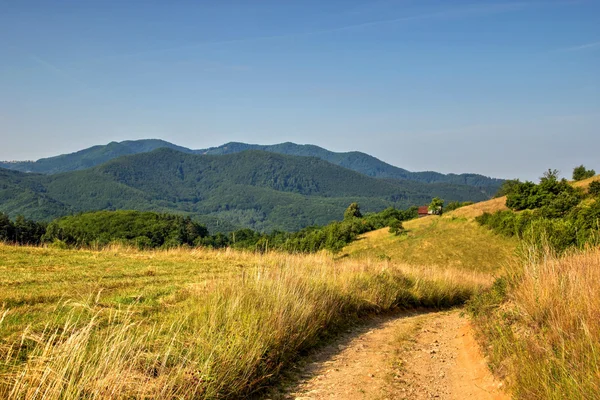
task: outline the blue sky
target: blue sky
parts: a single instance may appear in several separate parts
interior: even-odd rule
[[[574,166],[582,163],[600,170],[600,1],[468,1],[336,0],[156,1],[152,0],[0,1],[0,159],[37,159],[115,140],[161,138],[190,148],[202,148],[234,141],[269,144],[287,141],[316,144],[335,151],[361,150],[404,169],[483,173],[490,176],[536,179],[546,168],[557,168],[568,176]]]

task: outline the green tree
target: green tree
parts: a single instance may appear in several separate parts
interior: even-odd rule
[[[405,233],[405,229],[401,221],[397,220],[396,220],[391,223],[389,228],[389,232],[397,236],[402,234]]]
[[[434,214],[439,215],[441,215],[443,210],[444,200],[438,197],[435,197],[430,204],[428,209]]]
[[[0,242],[4,241],[8,242],[14,240],[14,224],[12,223],[7,215],[0,212]]]
[[[594,196],[600,196],[600,181],[594,181],[589,184],[589,193]]]
[[[350,219],[353,218],[362,218],[362,215],[358,203],[351,203],[344,213],[344,220]]]
[[[507,180],[503,182],[500,188],[496,194],[494,196],[495,198],[505,196],[513,192],[518,185],[522,182],[518,179],[510,179],[512,180]]]
[[[596,174],[594,170],[588,170],[582,165],[579,166],[574,168],[573,173],[573,180],[578,181],[592,177]]]

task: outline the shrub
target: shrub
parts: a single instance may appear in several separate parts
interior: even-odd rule
[[[389,228],[389,232],[394,234],[397,235],[397,236],[402,234],[405,233],[405,229],[401,221],[397,220],[393,222],[392,223]]]
[[[595,171],[593,170],[588,170],[582,165],[579,166],[574,168],[572,177],[574,181],[578,181],[593,177],[595,175]]]
[[[593,195],[594,196],[600,196],[600,181],[594,181],[589,184],[589,189],[588,187],[589,194]]]

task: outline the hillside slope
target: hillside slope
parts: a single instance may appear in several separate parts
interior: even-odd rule
[[[447,183],[474,186],[484,188],[490,196],[494,194],[504,180],[491,178],[476,174],[443,174],[431,171],[412,172],[393,166],[367,154],[357,151],[341,153],[333,152],[314,145],[301,145],[289,142],[273,145],[261,145],[232,142],[221,146],[197,151],[203,154],[229,154],[249,150],[260,150],[289,155],[318,157],[331,163],[377,178],[388,178],[400,180],[410,180],[427,183]]]
[[[334,164],[372,177],[399,180],[408,180],[426,183],[442,183],[480,187],[484,192],[490,196],[496,192],[502,183],[501,179],[490,178],[476,174],[443,174],[431,171],[419,172],[412,172],[393,166],[365,153],[359,152],[336,153],[314,145],[300,145],[288,142],[274,145],[260,145],[231,142],[218,147],[200,150],[193,150],[161,140],[151,139],[146,140],[126,141],[118,143],[112,142],[106,145],[99,145],[73,153],[33,161],[13,162],[0,162],[0,167],[25,172],[32,172],[50,174],[79,170],[94,167],[121,156],[148,152],[161,148],[168,148],[187,153],[213,155],[221,155],[237,153],[249,150],[260,150],[280,154],[308,157],[316,157]]]
[[[94,167],[116,158],[127,155],[150,152],[159,148],[169,148],[190,154],[192,150],[161,140],[153,139],[143,140],[116,142],[112,142],[106,145],[98,145],[72,153],[42,159],[35,161],[5,162],[0,162],[0,167],[23,172],[30,172],[46,174],[52,174],[80,170]]]
[[[517,245],[517,239],[500,236],[477,224],[473,219],[485,211],[492,212],[505,209],[505,196],[460,208],[446,214],[441,217],[433,216],[408,221],[403,224],[407,231],[405,235],[398,236],[391,234],[387,228],[382,229],[365,234],[359,240],[348,245],[343,251],[343,255],[355,258],[388,259],[394,262],[401,262],[417,266],[432,265],[442,268],[452,267],[477,271],[493,272],[499,269],[512,259]]]
[[[486,197],[476,187],[441,184],[427,184],[411,181],[385,181],[369,177],[316,158],[290,156],[260,151],[251,151],[219,156],[197,155],[161,148],[153,152],[121,157],[95,168],[52,175],[27,174],[4,170],[0,177],[0,210],[14,216],[19,213],[46,220],[69,213],[96,210],[129,209],[144,211],[165,211],[182,213],[200,218],[212,231],[223,230],[225,226],[249,227],[260,230],[295,230],[314,224],[323,224],[341,218],[346,207],[352,202],[359,202],[365,211],[377,211],[390,206],[402,208],[429,202],[433,196],[441,196],[450,200],[478,200]],[[36,202],[53,205],[40,209],[35,207]]]

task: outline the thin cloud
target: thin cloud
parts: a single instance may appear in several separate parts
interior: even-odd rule
[[[261,36],[218,41],[210,41],[198,42],[158,49],[154,49],[114,56],[117,57],[134,57],[159,54],[178,51],[191,50],[202,47],[267,41],[271,40],[303,38],[340,32],[356,30],[363,28],[395,24],[413,21],[439,19],[449,19],[473,17],[516,11],[529,6],[541,4],[536,2],[509,2],[511,3],[488,4],[484,5],[478,4],[474,4],[463,7],[458,7],[435,12],[395,18],[370,21],[342,26],[311,31],[288,34]]]
[[[45,67],[47,69],[64,80],[69,82],[75,86],[80,90],[88,92],[92,91],[90,87],[86,84],[78,79],[71,73],[64,69],[36,55],[31,53],[27,53],[28,57],[34,61],[38,64]]]
[[[564,51],[569,51],[573,52],[574,51],[580,51],[585,50],[596,49],[600,48],[600,41],[596,42],[579,45],[562,49]]]

